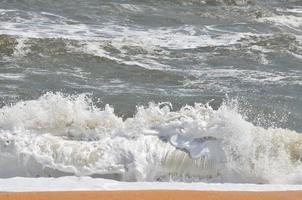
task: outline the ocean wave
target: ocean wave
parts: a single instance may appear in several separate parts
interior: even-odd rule
[[[297,177],[302,173],[302,135],[296,132],[284,129],[258,127],[247,121],[237,112],[235,103],[225,103],[216,111],[206,104],[195,104],[195,106],[185,106],[177,111],[172,111],[170,103],[152,104],[147,107],[138,107],[137,112],[132,118],[123,119],[114,113],[114,109],[108,105],[102,109],[95,106],[89,96],[85,95],[66,96],[60,93],[47,93],[36,100],[22,101],[10,106],[5,106],[0,109],[0,152],[1,177],[22,176],[62,176],[68,174],[87,175],[111,178],[128,181],[155,181],[170,180],[218,182],[263,183],[301,183]]]

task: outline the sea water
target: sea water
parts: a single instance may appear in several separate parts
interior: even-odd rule
[[[57,177],[73,175],[112,179],[123,181],[157,181],[235,183],[261,183],[300,184],[302,175],[302,5],[301,0],[190,0],[108,1],[86,0],[42,1],[36,0],[12,1],[0,0],[0,177],[5,178],[18,176],[29,177]]]

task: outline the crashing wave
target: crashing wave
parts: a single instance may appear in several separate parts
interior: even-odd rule
[[[234,107],[227,104],[222,105],[218,110],[212,109],[209,105],[199,104],[192,106],[185,106],[178,111],[172,111],[170,103],[152,104],[147,107],[138,107],[137,112],[133,117],[124,120],[113,113],[113,108],[107,105],[104,109],[97,108],[87,95],[69,96],[58,93],[48,93],[36,100],[24,101],[11,106],[5,106],[0,109],[0,125],[1,129],[0,138],[0,164],[1,170],[0,177],[25,176],[62,176],[70,174],[103,177],[127,181],[146,181],[169,180],[221,182],[262,183],[299,183],[299,177],[302,171],[302,136],[296,132],[290,130],[258,127],[244,120],[243,116],[238,113]]]

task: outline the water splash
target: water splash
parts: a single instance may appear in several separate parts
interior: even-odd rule
[[[125,120],[114,114],[114,109],[108,105],[103,109],[95,107],[90,97],[86,95],[67,96],[60,93],[48,93],[35,100],[23,101],[11,106],[6,106],[0,109],[0,123],[1,129],[0,138],[1,160],[0,165],[2,170],[0,176],[7,177],[18,175],[23,176],[60,176],[68,174],[102,176],[129,181],[141,181],[170,180],[218,182],[265,183],[299,183],[302,167],[301,161],[302,155],[302,136],[296,132],[284,129],[258,127],[247,121],[237,111],[235,103],[225,103],[216,111],[206,104],[196,104],[192,106],[185,106],[177,111],[173,111],[169,103],[155,104],[150,103],[149,107],[138,107],[137,112],[133,117]]]

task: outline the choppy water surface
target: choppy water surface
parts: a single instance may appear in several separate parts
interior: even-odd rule
[[[302,88],[302,0],[147,0],[126,0],[122,1],[78,0],[47,1],[33,0],[14,1],[0,0],[0,155],[1,177],[19,176],[60,176],[70,174],[99,176],[129,181],[155,180],[274,183],[299,183],[302,175]]]

